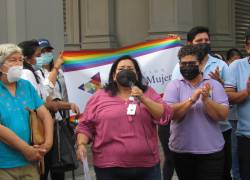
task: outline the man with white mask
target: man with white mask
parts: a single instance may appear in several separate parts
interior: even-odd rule
[[[10,180],[14,179],[31,180],[35,180],[39,179],[38,171],[33,162],[41,159],[51,148],[53,141],[52,136],[53,130],[52,119],[43,102],[36,92],[33,86],[28,81],[20,79],[23,67],[23,58],[21,49],[16,44],[1,44],[0,47],[0,153],[0,179],[6,179]],[[38,116],[42,120],[45,127],[45,143],[39,146],[32,146],[30,140],[29,112],[26,109],[27,107],[31,109],[36,109]]]

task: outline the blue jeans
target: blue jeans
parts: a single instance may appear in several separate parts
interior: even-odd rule
[[[230,123],[232,127],[231,138],[231,142],[232,158],[232,168],[233,180],[241,180],[239,170],[239,166],[238,153],[237,138],[235,133],[237,128],[237,122],[239,121],[235,120],[229,120]]]
[[[96,179],[99,180],[161,180],[161,176],[160,165],[158,162],[158,164],[152,167],[139,167],[127,168],[117,167],[105,168],[101,168],[95,167]]]

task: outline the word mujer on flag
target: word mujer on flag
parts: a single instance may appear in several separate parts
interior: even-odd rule
[[[78,104],[82,113],[84,111],[85,105],[91,95],[100,88],[107,82],[110,69],[113,61],[124,55],[130,55],[138,61],[144,77],[148,84],[152,87],[159,93],[163,93],[166,85],[170,80],[172,71],[178,60],[177,54],[179,49],[182,44],[179,37],[167,37],[169,38],[153,40],[129,46],[117,49],[101,50],[92,50],[70,51],[65,51],[63,54],[64,63],[63,68],[64,74],[69,100],[69,101]]]

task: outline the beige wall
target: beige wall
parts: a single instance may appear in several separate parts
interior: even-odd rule
[[[137,43],[141,41],[143,41],[148,38],[149,20],[148,22],[149,16],[148,12],[149,10],[149,5],[148,1],[142,0],[117,0],[116,3],[116,8],[115,13],[116,11],[115,20],[116,29],[117,41],[119,46],[125,46],[131,44]]]
[[[6,42],[18,43],[25,40],[35,39],[42,38],[48,38],[51,42],[57,51],[64,50],[63,27],[63,15],[62,0],[0,0],[0,22],[1,26],[0,31],[0,43],[8,43]]]
[[[81,49],[112,48],[124,46],[152,39],[165,37],[169,34],[175,33],[180,35],[185,41],[187,32],[193,27],[199,25],[208,26],[212,36],[212,45],[216,50],[223,51],[230,47],[234,46],[235,42],[234,38],[234,0],[149,0],[80,0],[81,7],[79,11],[79,32],[75,32],[75,34],[79,34],[80,43],[75,43],[70,40],[66,43],[66,47],[70,49]],[[68,34],[74,32],[69,30]],[[73,1],[65,0],[66,1],[73,3]],[[69,11],[76,11],[74,9],[68,10]]]
[[[63,49],[64,44],[66,49],[89,49],[114,48],[128,45],[152,39],[165,37],[169,34],[175,33],[181,35],[185,41],[186,36],[186,32],[196,25],[203,25],[209,27],[212,35],[212,45],[217,50],[222,51],[235,45],[234,4],[234,0],[136,0],[41,0],[0,0],[0,42],[18,42],[29,39],[44,37],[49,38],[55,47],[59,50]],[[65,2],[65,12],[66,16],[63,16],[63,2]],[[64,21],[66,25],[64,30]]]

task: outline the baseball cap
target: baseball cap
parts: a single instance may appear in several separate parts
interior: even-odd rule
[[[48,48],[54,49],[51,45],[49,41],[46,39],[38,39],[38,42],[41,49]]]

